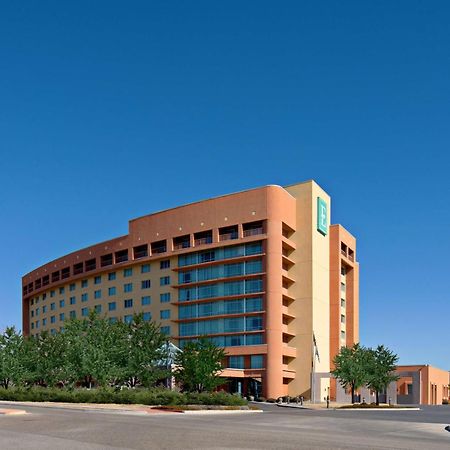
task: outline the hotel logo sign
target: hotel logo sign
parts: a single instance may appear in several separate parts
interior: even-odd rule
[[[319,197],[317,197],[317,231],[319,231],[322,235],[326,236],[328,231],[328,217],[327,204],[324,200]]]

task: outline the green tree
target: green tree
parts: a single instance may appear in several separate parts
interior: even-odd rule
[[[352,403],[355,403],[355,391],[366,384],[368,380],[368,364],[369,358],[367,349],[356,342],[352,347],[342,347],[339,353],[335,357],[333,361],[335,369],[330,372],[337,378],[344,389],[350,388]]]
[[[185,345],[182,351],[177,354],[175,360],[176,369],[175,370],[175,377],[177,381],[181,382],[185,391],[192,392],[202,392],[206,391],[211,392],[218,386],[223,383],[223,379],[219,376],[224,367],[222,363],[225,358],[226,354],[224,350],[213,343],[209,340],[203,338],[196,342],[190,342]]]
[[[368,349],[368,369],[367,367],[368,375],[367,384],[369,388],[375,391],[376,395],[376,404],[379,405],[379,392],[385,390],[391,382],[398,380],[399,377],[394,373],[399,359],[397,355],[387,348],[380,344],[376,349]]]
[[[8,327],[0,337],[0,386],[6,389],[12,384],[17,384],[21,381],[23,373],[23,369],[20,356],[23,348],[23,338],[21,334],[16,331],[15,327]]]
[[[152,322],[145,321],[142,314],[134,316],[132,322],[128,324],[122,323],[122,325],[125,329],[123,344],[124,348],[121,353],[125,356],[122,360],[122,369],[124,380],[132,387],[141,384],[147,387],[154,385],[156,381],[167,376],[167,372],[160,367],[160,362],[166,359],[167,348],[166,344],[167,338],[161,331],[159,326]],[[121,326],[119,322],[116,326]]]

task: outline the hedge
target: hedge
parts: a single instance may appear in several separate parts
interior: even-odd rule
[[[6,389],[0,388],[0,400],[11,401],[52,402],[81,403],[105,403],[128,404],[163,405],[211,405],[242,406],[247,405],[247,401],[241,397],[223,392],[203,393],[181,393],[165,389],[124,389],[120,391],[108,388],[90,389],[68,389],[46,388],[32,387],[34,388],[14,388]]]

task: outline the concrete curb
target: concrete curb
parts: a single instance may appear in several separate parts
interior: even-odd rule
[[[23,415],[28,414],[25,410],[7,409],[0,409],[0,415]]]
[[[418,408],[334,408],[334,410],[339,411],[378,411],[376,412],[381,411],[383,412],[388,411],[390,412],[395,411],[419,411],[422,409],[417,407]]]

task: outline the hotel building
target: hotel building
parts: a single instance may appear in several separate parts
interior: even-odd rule
[[[227,358],[223,374],[228,380],[230,390],[246,394],[258,392],[267,397],[304,395],[308,399],[314,383],[314,392],[333,395],[333,385],[327,377],[315,379],[312,373],[329,373],[331,361],[341,345],[351,345],[358,340],[358,269],[355,239],[340,225],[330,225],[331,199],[313,180],[285,187],[271,185],[202,201],[147,215],[130,221],[128,234],[69,254],[37,268],[23,277],[23,331],[25,335],[35,335],[47,330],[53,333],[63,329],[65,320],[73,317],[82,318],[93,309],[113,320],[131,320],[134,313],[143,313],[146,320],[156,321],[175,344],[181,347],[191,340],[204,335],[226,350]]]

